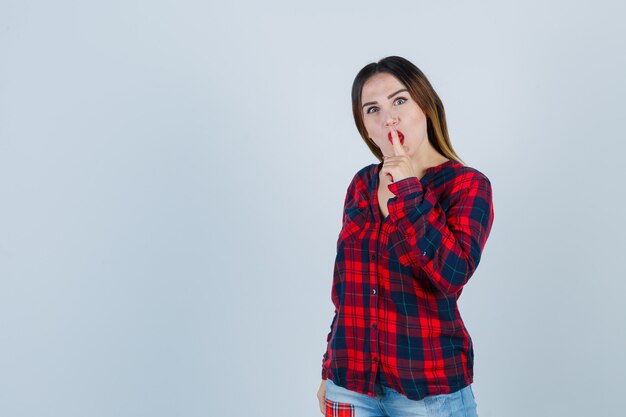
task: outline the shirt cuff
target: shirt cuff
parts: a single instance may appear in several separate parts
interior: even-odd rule
[[[414,197],[423,192],[423,188],[421,182],[418,178],[413,176],[414,177],[408,177],[392,183],[388,184],[388,188],[393,194],[402,199],[407,198]]]

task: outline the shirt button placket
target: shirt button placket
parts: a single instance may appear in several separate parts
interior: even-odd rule
[[[372,298],[371,303],[372,319],[371,330],[371,339],[370,344],[371,348],[372,370],[372,374],[375,375],[378,371],[379,352],[378,351],[379,344],[378,329],[378,302],[377,289],[379,285],[378,270],[378,254],[380,250],[379,243],[382,226],[382,223],[379,227],[376,239],[373,239],[373,251],[371,255],[372,264],[371,268],[374,272],[373,276],[375,281],[372,286],[371,291]]]

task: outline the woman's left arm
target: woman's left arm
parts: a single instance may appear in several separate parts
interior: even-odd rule
[[[479,263],[494,218],[491,184],[487,177],[477,171],[467,171],[452,180],[453,188],[450,193],[450,203],[448,209],[444,211],[431,190],[423,187],[418,177],[408,177],[387,185],[395,196],[388,201],[389,218],[394,222],[404,238],[395,248],[399,253],[399,261],[405,265],[421,268],[437,288],[448,295],[453,295],[459,292],[473,274]]]

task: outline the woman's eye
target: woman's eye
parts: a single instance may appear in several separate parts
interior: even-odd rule
[[[402,97],[398,97],[395,101],[394,99],[394,104],[398,105],[399,104],[403,104],[408,101],[407,99]],[[377,111],[377,107],[373,106],[374,107],[369,107],[366,111],[367,114],[375,113]]]
[[[400,97],[396,99],[394,103],[396,103],[397,104],[400,99],[402,101],[398,104],[402,104],[408,100],[404,99],[406,98]]]

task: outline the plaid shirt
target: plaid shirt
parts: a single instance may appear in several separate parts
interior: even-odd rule
[[[394,195],[387,203],[389,215],[383,219],[378,200],[379,171],[384,163],[369,165],[358,171],[349,185],[345,199],[342,226],[338,239],[331,296],[335,310],[322,363],[322,379],[331,378],[336,385],[371,396],[376,396],[374,388],[377,372],[382,372],[384,384],[413,400],[419,400],[427,396],[455,392],[473,382],[473,350],[472,341],[457,309],[457,299],[477,267],[494,218],[490,180],[476,169],[451,160],[427,169],[423,178],[409,177],[387,185]]]

